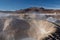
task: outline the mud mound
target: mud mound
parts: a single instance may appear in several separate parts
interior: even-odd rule
[[[31,21],[30,25],[31,23],[31,27],[29,31],[29,35],[35,38],[37,39],[35,40],[42,40],[46,37],[50,37],[48,36],[56,32],[56,25],[54,25],[54,24],[49,22],[45,20],[40,20],[38,21],[35,20]]]
[[[5,21],[6,25],[4,26],[5,28],[6,29],[2,28],[5,29],[1,32],[0,33],[0,39],[3,40],[21,40],[26,39],[26,38],[30,40],[31,37],[31,40],[35,39],[36,40],[42,40],[46,38],[47,40],[47,37],[52,36],[52,34],[54,34],[57,30],[56,25],[52,23],[45,20],[37,20],[39,21],[35,20],[32,20],[28,22],[28,21],[18,19],[14,18],[12,19],[8,19]]]

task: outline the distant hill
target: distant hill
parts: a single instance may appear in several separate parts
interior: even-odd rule
[[[31,12],[35,12],[46,13],[56,13],[54,12],[59,13],[60,13],[60,10],[48,9],[46,9],[42,7],[38,8],[39,7],[32,7],[28,8],[19,10],[16,10],[17,13],[24,13]]]
[[[0,10],[1,13],[14,13],[16,11],[2,11]]]
[[[22,9],[14,11],[4,11],[0,10],[0,13],[15,13],[13,14],[18,13],[27,13],[34,12],[45,13],[56,13],[54,12],[59,13],[60,13],[60,10],[48,9],[42,7],[38,8],[40,7],[29,7],[31,8]]]

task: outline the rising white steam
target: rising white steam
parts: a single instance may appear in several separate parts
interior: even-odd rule
[[[51,36],[53,32],[54,34],[56,30],[55,26],[57,26],[45,20],[38,20],[40,21],[33,20],[31,24],[33,26],[30,28],[29,35],[35,38],[37,39],[35,40],[43,40],[44,38],[49,36],[50,34]]]

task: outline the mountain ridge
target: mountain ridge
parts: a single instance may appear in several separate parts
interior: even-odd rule
[[[27,8],[14,11],[4,11],[0,10],[1,13],[27,13],[34,12],[45,13],[60,13],[60,10],[56,9],[58,10],[51,9],[47,9],[42,7],[38,8],[40,7],[29,7],[31,8]]]
[[[33,12],[45,13],[56,13],[54,12],[59,13],[60,13],[60,10],[56,9],[58,10],[50,9],[46,9],[42,7],[38,8],[39,7],[32,7],[28,8],[20,10],[16,10],[17,13],[22,13]]]

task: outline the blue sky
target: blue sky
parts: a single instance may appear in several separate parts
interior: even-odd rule
[[[23,9],[31,7],[41,7],[48,8],[51,9],[49,8],[54,9],[60,9],[60,0],[0,0],[0,10],[16,10]]]

